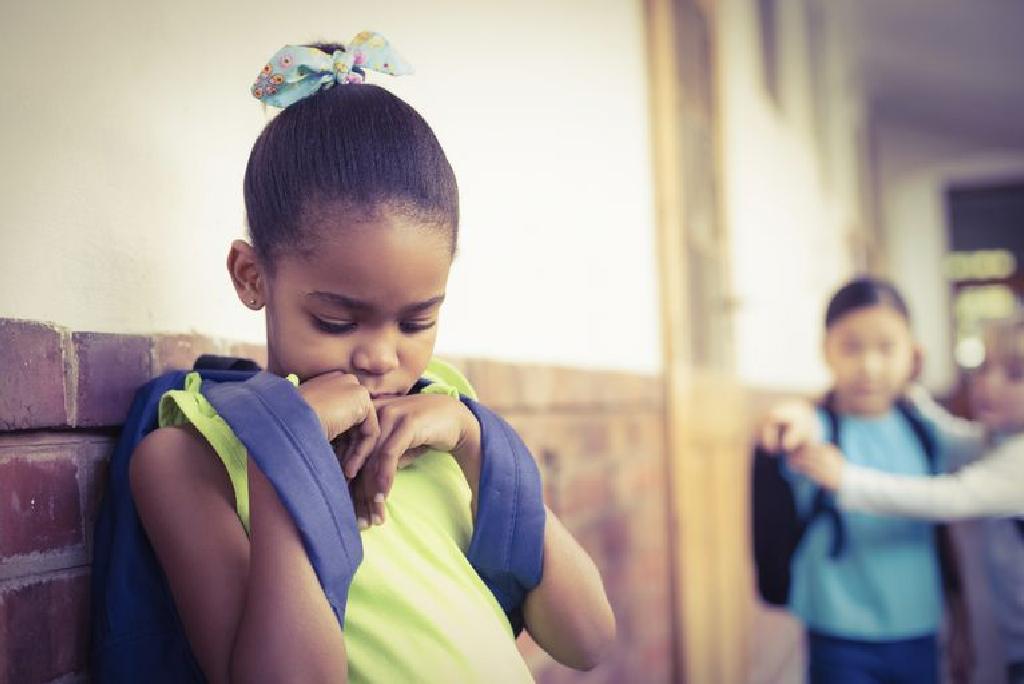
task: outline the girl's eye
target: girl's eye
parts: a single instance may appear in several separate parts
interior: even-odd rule
[[[329,334],[345,334],[353,331],[356,327],[354,323],[334,323],[325,321],[317,317],[313,317],[314,325],[320,330]]]
[[[406,334],[414,334],[428,330],[436,325],[434,320],[413,320],[411,321],[402,321],[400,324],[401,331]]]
[[[861,352],[861,346],[859,342],[847,340],[842,345],[842,349],[844,353],[852,355],[857,354]]]

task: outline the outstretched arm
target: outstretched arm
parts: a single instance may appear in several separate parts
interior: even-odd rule
[[[954,474],[920,477],[896,475],[851,464],[831,444],[808,447],[793,454],[789,459],[790,466],[825,487],[837,491],[837,501],[844,508],[870,513],[927,519],[948,520],[982,517],[1024,515],[1024,444],[1009,443],[991,454],[966,466]]]
[[[905,395],[919,413],[933,425],[947,460],[946,468],[953,470],[979,457],[983,452],[986,445],[986,431],[980,423],[955,416],[938,403],[926,389],[920,385],[915,384],[908,388]]]

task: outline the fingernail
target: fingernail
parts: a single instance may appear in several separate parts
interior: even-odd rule
[[[378,515],[374,515],[372,519],[373,524],[375,525],[379,525],[383,524],[383,519]]]
[[[374,497],[374,499],[373,499],[375,503],[384,503],[385,501],[385,494],[381,492],[378,492]]]
[[[366,529],[369,525],[365,518],[359,517],[357,520],[357,525],[360,530]]]

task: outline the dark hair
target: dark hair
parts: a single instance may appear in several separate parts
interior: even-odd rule
[[[909,322],[910,318],[909,310],[904,299],[894,285],[888,281],[868,276],[862,276],[847,282],[832,296],[826,309],[825,328],[829,329],[843,317],[854,310],[877,305],[889,306]]]
[[[244,196],[250,236],[258,255],[271,262],[282,250],[311,251],[320,235],[310,234],[307,224],[328,207],[366,218],[383,209],[399,212],[450,233],[451,248],[454,253],[458,230],[458,190],[454,173],[432,129],[410,105],[383,88],[368,84],[336,85],[290,105],[268,123],[255,142],[247,164],[244,181]],[[315,45],[329,54],[341,46]]]

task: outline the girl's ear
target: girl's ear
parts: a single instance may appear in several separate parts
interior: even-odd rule
[[[254,310],[258,310],[262,308],[265,302],[264,281],[261,267],[253,247],[243,240],[233,240],[227,258],[227,268],[238,297],[245,306]]]
[[[909,379],[910,382],[915,383],[919,381],[923,372],[924,358],[924,354],[922,346],[919,344],[915,343],[912,352],[912,358],[911,373]]]

